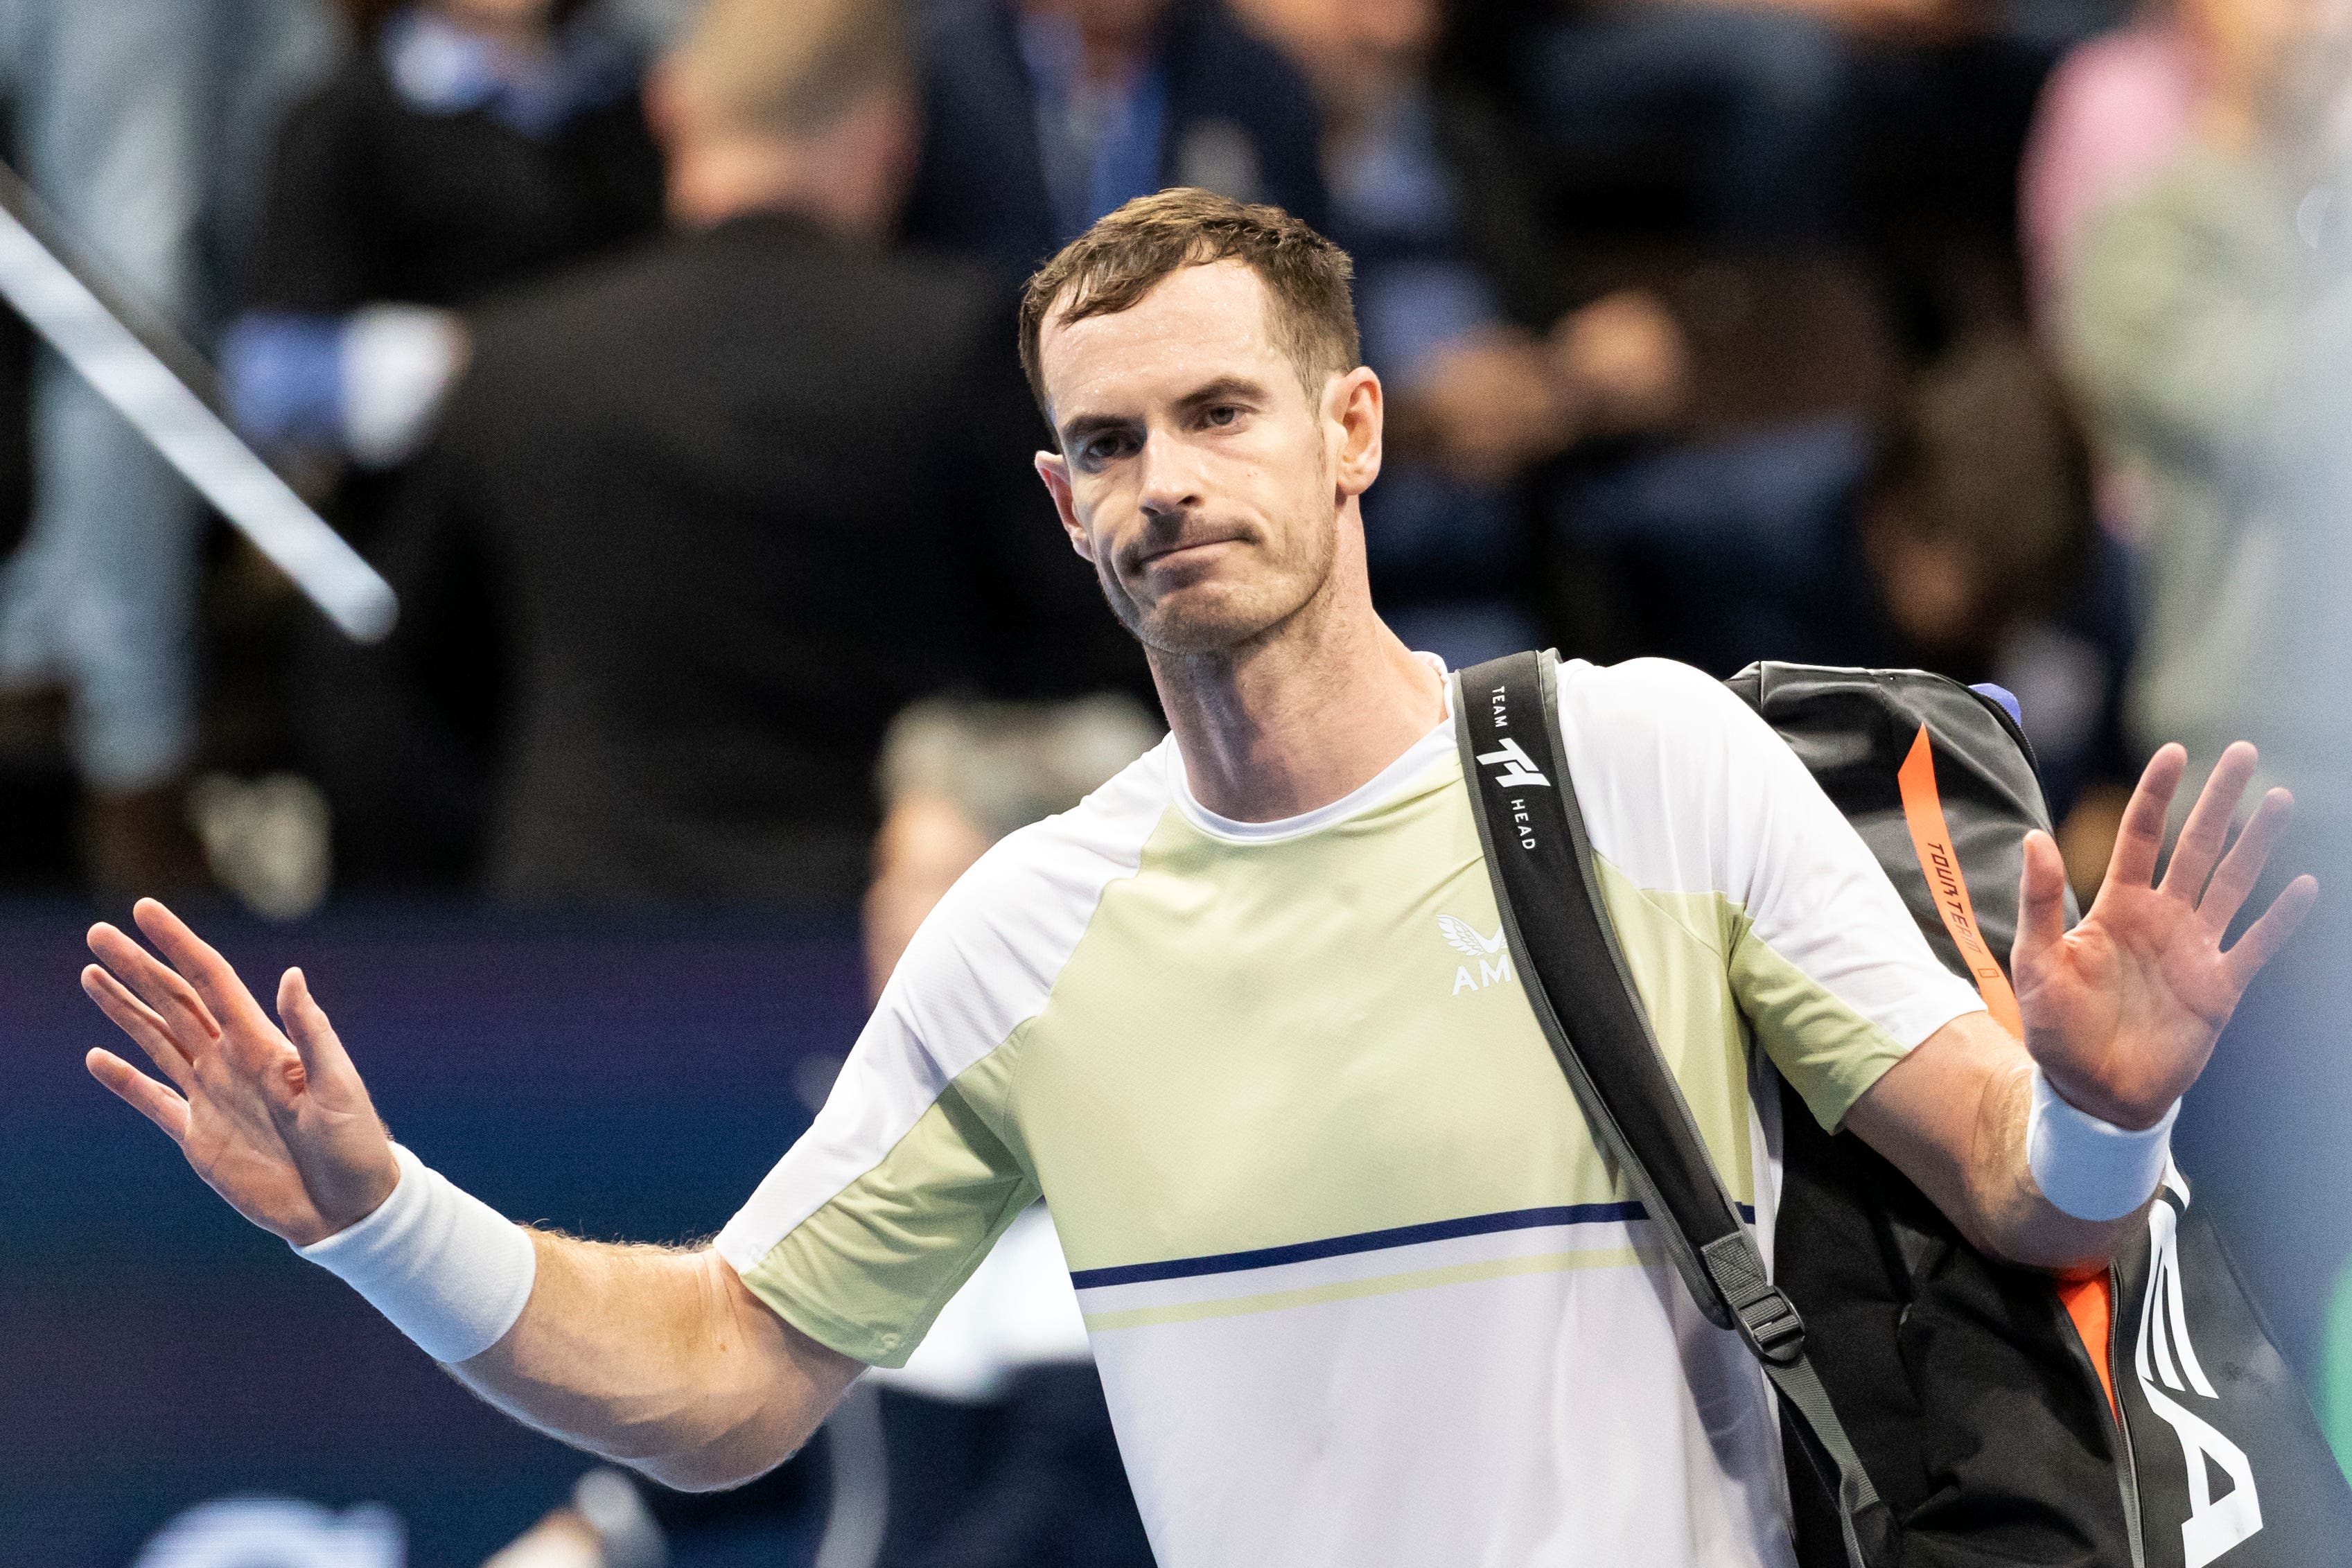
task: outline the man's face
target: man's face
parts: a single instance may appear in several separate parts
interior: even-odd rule
[[[1040,360],[1061,454],[1040,454],[1038,464],[1076,549],[1093,563],[1114,612],[1145,646],[1176,654],[1234,650],[1282,625],[1315,598],[1332,574],[1343,505],[1378,471],[1377,383],[1362,370],[1336,379],[1311,402],[1293,365],[1267,332],[1267,295],[1255,273],[1231,260],[1176,272],[1129,310],[1068,323],[1049,316],[1040,340]],[[1351,423],[1371,422],[1369,450]],[[1370,414],[1361,413],[1361,382],[1370,384]]]

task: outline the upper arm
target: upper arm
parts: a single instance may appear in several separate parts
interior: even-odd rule
[[[1955,1018],[1890,1068],[1852,1105],[1845,1125],[1906,1175],[1983,1249],[1994,1239],[1975,1233],[1979,1206],[1972,1195],[1980,1190],[1987,1168],[2008,1164],[2011,1111],[2021,1124],[2030,1062],[2021,1043],[1985,1012]]]
[[[814,1124],[778,1164],[718,1238],[717,1249],[753,1295],[802,1332],[836,1351],[873,1364],[902,1365],[944,1304],[1038,1191],[1012,1116],[1012,1068],[1019,1029],[1041,1004],[1050,980],[1007,932],[1015,917],[997,913],[1008,848],[1002,844],[961,881],[917,932]]]
[[[1873,852],[1782,739],[1729,691],[1699,672],[1658,661],[1639,661],[1562,684],[1562,716],[1576,782],[1597,852],[1645,890],[1712,899],[1718,906],[1727,977],[1734,997],[1759,1044],[1823,1125],[1833,1128],[1891,1066],[1955,1017],[1982,1008],[1972,988],[1937,960]]]

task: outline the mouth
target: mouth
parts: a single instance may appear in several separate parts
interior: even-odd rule
[[[1147,548],[1134,556],[1134,568],[1139,571],[1164,564],[1200,557],[1202,553],[1224,546],[1243,542],[1237,536],[1220,536],[1212,538],[1182,539]]]

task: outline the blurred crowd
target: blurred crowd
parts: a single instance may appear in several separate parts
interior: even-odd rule
[[[106,404],[12,322],[0,339],[0,799],[13,810],[0,883],[119,894],[214,887],[275,915],[339,896],[474,894],[519,904],[608,907],[711,901],[864,913],[877,983],[931,899],[999,835],[1084,793],[1156,734],[1150,683],[1029,471],[1045,434],[1015,365],[1011,314],[1028,269],[1127,198],[1177,183],[1280,204],[1353,254],[1365,353],[1389,389],[1388,464],[1365,508],[1377,598],[1405,640],[1457,665],[1532,644],[1599,659],[1664,653],[1727,675],[1753,659],[1927,667],[2016,694],[2078,889],[2096,887],[2125,790],[2156,743],[2179,738],[2200,762],[2248,731],[2326,828],[2347,821],[2341,617],[2347,343],[2345,0],[0,0],[10,157],[100,275],[206,352],[235,426],[394,583],[403,612],[385,643],[351,643],[215,518]]]
[[[477,892],[530,904],[738,901],[825,909],[950,877],[982,831],[935,782],[886,824],[883,738],[910,703],[978,704],[1077,748],[1147,731],[1150,690],[1027,470],[1044,429],[1021,389],[1006,322],[1027,270],[1127,197],[1178,183],[1280,204],[1326,228],[1355,255],[1366,354],[1390,388],[1390,462],[1366,508],[1378,594],[1405,639],[1458,664],[1538,643],[1601,659],[1664,653],[1727,674],[1753,658],[1926,666],[2018,694],[2080,885],[2096,878],[2123,785],[2158,738],[2212,747],[2272,673],[2250,631],[2295,574],[2251,537],[2228,470],[2275,434],[2255,413],[2299,332],[2244,329],[2250,290],[2289,324],[2326,274],[2332,0],[925,0],[855,10],[688,0],[12,0],[4,19],[15,160],[101,276],[208,352],[235,425],[394,582],[403,615],[388,643],[351,644],[218,522],[93,392],[16,332],[0,347],[0,503],[19,533],[0,591],[0,793],[29,825],[0,859],[16,886],[225,890],[268,914],[297,914],[331,894]]]

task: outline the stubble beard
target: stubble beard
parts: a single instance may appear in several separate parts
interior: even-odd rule
[[[1278,635],[1322,598],[1336,562],[1337,520],[1299,524],[1286,532],[1294,547],[1277,556],[1264,538],[1245,545],[1247,559],[1229,567],[1213,582],[1192,585],[1150,605],[1143,604],[1123,591],[1108,563],[1098,570],[1098,580],[1112,612],[1148,653],[1186,659],[1231,657]]]

